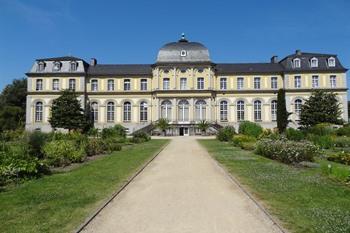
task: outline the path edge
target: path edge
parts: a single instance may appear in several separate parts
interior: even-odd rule
[[[271,215],[263,205],[259,203],[259,201],[245,188],[241,184],[227,169],[224,165],[220,164],[214,157],[207,149],[207,148],[200,143],[198,139],[197,140],[198,144],[206,150],[212,160],[213,163],[228,177],[231,182],[232,183],[238,187],[243,193],[247,195],[250,200],[268,217],[272,222],[281,232],[282,233],[288,233],[288,231],[281,226],[281,225],[275,217]]]
[[[120,187],[94,212],[88,217],[86,219],[77,229],[72,232],[79,233],[83,231],[84,229],[100,212],[112,202],[114,198],[118,196],[137,176],[157,157],[170,143],[171,139],[164,145],[154,154],[152,158],[151,158],[145,163],[130,177],[128,179],[124,184]]]

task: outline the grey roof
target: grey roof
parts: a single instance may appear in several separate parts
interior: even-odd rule
[[[152,75],[152,69],[150,64],[98,64],[94,66],[89,66],[87,73],[92,76],[99,75],[103,76],[120,75]]]
[[[83,60],[83,59],[72,56],[63,56],[61,57],[56,57],[46,58],[36,59],[36,61],[79,61]]]
[[[347,69],[343,67],[339,60],[335,54],[330,54],[312,53],[300,52],[298,53],[292,54],[287,56],[279,62],[279,63],[283,65],[284,69],[284,71],[289,72],[310,71],[308,72],[317,71],[346,71]],[[301,62],[301,67],[299,68],[294,68],[292,65],[292,61],[296,58],[300,58]],[[334,57],[336,62],[335,67],[329,67],[327,61],[329,57]],[[310,60],[314,57],[318,59],[318,67],[311,67],[310,64]]]
[[[165,44],[159,51],[158,54],[156,63],[191,63],[210,62],[209,53],[208,49],[202,44],[197,42],[190,42],[185,39],[182,39],[177,42],[173,42]],[[181,56],[180,54],[184,49],[187,53],[186,56]]]
[[[283,71],[283,66],[278,63],[238,63],[234,64],[230,63],[220,63],[216,64],[216,70],[219,75],[222,74],[247,74],[252,73],[250,74],[263,73],[282,73]]]

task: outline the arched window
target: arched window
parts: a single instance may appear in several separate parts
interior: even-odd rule
[[[140,103],[140,121],[147,121],[148,119],[148,107],[147,103],[143,101],[143,102]]]
[[[181,122],[189,121],[189,104],[187,100],[181,100],[178,105],[178,120]]]
[[[131,121],[131,104],[130,102],[126,102],[124,103],[123,112],[123,121]]]
[[[172,105],[170,101],[168,100],[164,100],[161,104],[161,118],[167,119],[167,120],[171,121],[171,113]]]
[[[114,102],[108,102],[107,105],[107,122],[114,122],[115,111],[115,107]]]
[[[240,121],[244,121],[245,115],[244,117],[245,113],[245,109],[244,111],[245,105],[244,101],[241,100],[237,102],[237,120]]]
[[[262,105],[260,100],[256,100],[255,102],[254,100],[254,120],[257,121],[261,121],[262,117],[261,111],[261,107]]]
[[[224,100],[220,102],[220,121],[228,121],[228,102]]]
[[[198,100],[195,105],[195,112],[196,120],[198,121],[205,120],[206,118],[206,102],[203,100]]]
[[[296,99],[294,103],[296,118],[299,119],[300,117],[302,104],[302,100],[300,99]]]
[[[92,102],[91,107],[92,119],[94,122],[98,122],[98,103],[96,102]]]
[[[35,122],[42,122],[43,120],[43,103],[41,102],[37,102],[35,106]]]
[[[272,121],[276,121],[277,119],[277,100],[273,100],[272,102],[271,100],[271,119]]]

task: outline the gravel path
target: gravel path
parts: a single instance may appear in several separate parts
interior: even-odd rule
[[[193,137],[174,137],[170,143],[147,168],[118,195],[83,231],[101,233],[107,232],[130,233],[222,233],[230,232],[243,233],[271,233],[280,231],[267,216],[248,196],[241,191],[216,164],[205,149],[201,147]]]

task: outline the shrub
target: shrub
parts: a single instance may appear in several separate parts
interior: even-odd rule
[[[286,131],[286,135],[287,139],[295,141],[300,141],[305,139],[305,136],[303,132],[299,130],[291,128],[288,128]]]
[[[292,141],[284,139],[275,140],[271,139],[261,139],[257,144],[256,153],[265,157],[279,161],[288,164],[298,163],[304,161],[314,161],[314,157],[319,155],[319,151],[317,147],[311,143],[306,141],[300,142]]]
[[[350,136],[350,128],[349,126],[346,126],[342,127],[336,130],[336,134],[339,136]]]
[[[329,149],[334,147],[334,142],[333,137],[329,135],[325,135],[321,136],[319,135],[309,134],[307,138],[308,138],[308,140],[312,142],[316,145],[323,149]]]
[[[350,138],[348,137],[336,137],[334,140],[334,146],[339,147],[350,147]]]
[[[8,130],[1,132],[0,136],[0,140],[5,141],[15,141],[20,140],[22,139],[24,134],[22,133],[24,133],[22,129],[17,129],[19,130]]]
[[[101,133],[101,137],[104,139],[109,138],[125,138],[126,136],[125,128],[123,126],[119,125],[115,125],[115,126],[108,128],[104,128]]]
[[[239,133],[242,134],[250,136],[257,138],[259,135],[263,133],[263,128],[258,124],[253,122],[245,121],[244,121],[239,124]]]
[[[232,126],[226,126],[224,127],[219,129],[217,134],[216,136],[219,141],[230,141],[235,133],[235,128]]]
[[[29,146],[29,152],[31,155],[40,159],[44,158],[43,157],[42,149],[45,143],[49,141],[50,137],[50,135],[49,134],[38,131],[33,131],[35,132],[29,133],[27,135],[27,142]]]
[[[91,156],[101,154],[105,152],[105,146],[103,140],[98,138],[89,138],[87,143],[85,149],[87,156]]]
[[[140,143],[145,142],[150,140],[151,138],[146,132],[140,131],[135,133],[134,132],[133,137],[131,141],[135,143]]]
[[[119,151],[123,148],[122,147],[118,140],[114,138],[109,138],[105,140],[104,141],[103,146],[105,151],[110,153],[114,151]]]
[[[256,142],[242,142],[240,147],[242,148],[240,149],[249,150],[255,150],[256,148]]]
[[[330,135],[335,133],[335,129],[333,129],[331,124],[327,123],[321,123],[312,127],[308,130],[308,134],[309,133],[317,135],[322,136]]]
[[[245,135],[234,135],[232,141],[234,146],[236,146],[241,147],[243,142],[244,143],[250,142],[255,143],[256,141],[256,139],[254,137]]]
[[[327,160],[340,163],[348,165],[350,165],[350,154],[349,152],[345,152],[343,151],[344,152],[339,152],[328,157],[327,156]]]

